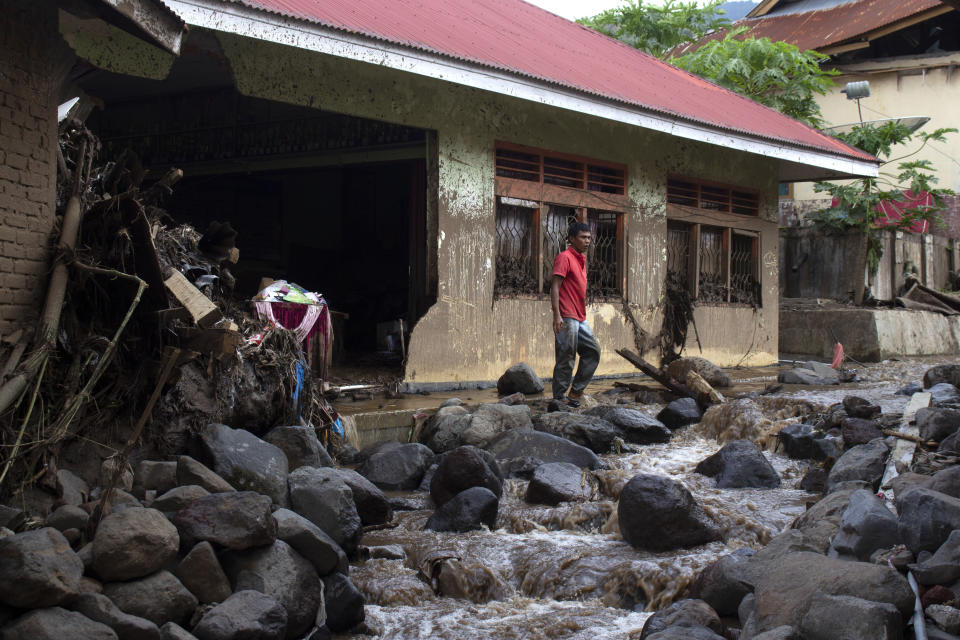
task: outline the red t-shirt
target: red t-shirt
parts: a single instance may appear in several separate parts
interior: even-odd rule
[[[585,302],[587,286],[585,263],[586,257],[571,246],[557,255],[553,268],[553,275],[563,277],[559,292],[559,306],[561,317],[566,318],[574,318],[581,322],[586,320]]]

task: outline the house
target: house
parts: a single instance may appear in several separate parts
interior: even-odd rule
[[[877,174],[875,158],[755,103],[645,55],[635,49],[519,0],[353,0],[164,0],[190,30],[176,57],[97,18],[60,11],[58,31],[79,60],[70,73],[73,88],[104,103],[88,120],[110,154],[130,146],[153,171],[180,166],[186,175],[165,205],[174,216],[203,228],[211,220],[229,220],[240,233],[237,292],[253,295],[260,277],[283,277],[324,294],[334,309],[349,315],[340,334],[349,352],[375,351],[377,328],[403,319],[409,328],[403,379],[414,389],[494,380],[511,364],[525,360],[543,377],[552,373],[553,349],[547,284],[569,220],[588,221],[597,239],[588,257],[591,285],[588,316],[605,351],[598,374],[618,374],[633,371],[613,350],[633,346],[638,332],[659,333],[668,274],[696,299],[697,340],[690,336],[689,350],[722,364],[767,364],[777,359],[777,184],[784,182]],[[16,40],[15,25],[5,36],[4,47]],[[38,225],[37,245],[48,229]]]

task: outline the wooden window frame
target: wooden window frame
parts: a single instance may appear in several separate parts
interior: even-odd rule
[[[759,190],[729,184],[696,179],[670,173],[667,178],[667,203],[679,206],[686,206],[705,211],[724,213],[741,216],[760,217],[760,205],[761,195]],[[692,202],[671,202],[671,182],[683,182],[692,188],[681,194],[674,193],[672,197],[685,199]],[[741,209],[750,209],[750,213],[745,213]],[[734,211],[735,207],[742,211]]]

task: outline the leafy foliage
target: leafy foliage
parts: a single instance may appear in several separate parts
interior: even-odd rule
[[[723,4],[723,0],[711,0],[701,7],[695,2],[685,2],[674,0],[665,0],[661,6],[644,4],[643,0],[626,0],[622,6],[577,21],[584,25],[623,41],[636,48],[662,59],[678,46],[698,41],[711,32],[728,27],[730,23],[719,6]]]
[[[747,28],[741,27],[728,32],[723,39],[710,42],[693,52],[671,60],[672,64],[705,78],[814,127],[824,126],[816,96],[824,94],[835,84],[831,78],[839,72],[821,69],[820,64],[825,57],[813,51],[802,51],[795,46],[785,42],[773,42],[768,38],[742,38]]]

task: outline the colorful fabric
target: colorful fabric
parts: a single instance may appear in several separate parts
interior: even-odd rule
[[[553,275],[562,277],[563,281],[560,286],[559,295],[559,309],[562,318],[572,318],[583,323],[586,319],[585,301],[587,286],[585,263],[586,257],[571,246],[558,255],[555,260],[553,270]]]
[[[255,301],[284,302],[307,305],[314,305],[323,303],[323,299],[321,295],[317,293],[308,291],[298,285],[282,280],[277,280],[266,287],[257,294],[254,299]]]
[[[264,288],[254,299],[254,304],[258,317],[271,326],[293,330],[305,353],[309,353],[314,338],[321,340],[319,347],[321,378],[325,380],[332,352],[333,330],[329,309],[323,297],[318,293],[310,292],[295,284],[279,280]]]
[[[839,369],[842,365],[845,358],[844,348],[841,343],[837,342],[835,344],[831,366],[831,367],[835,369]]]

